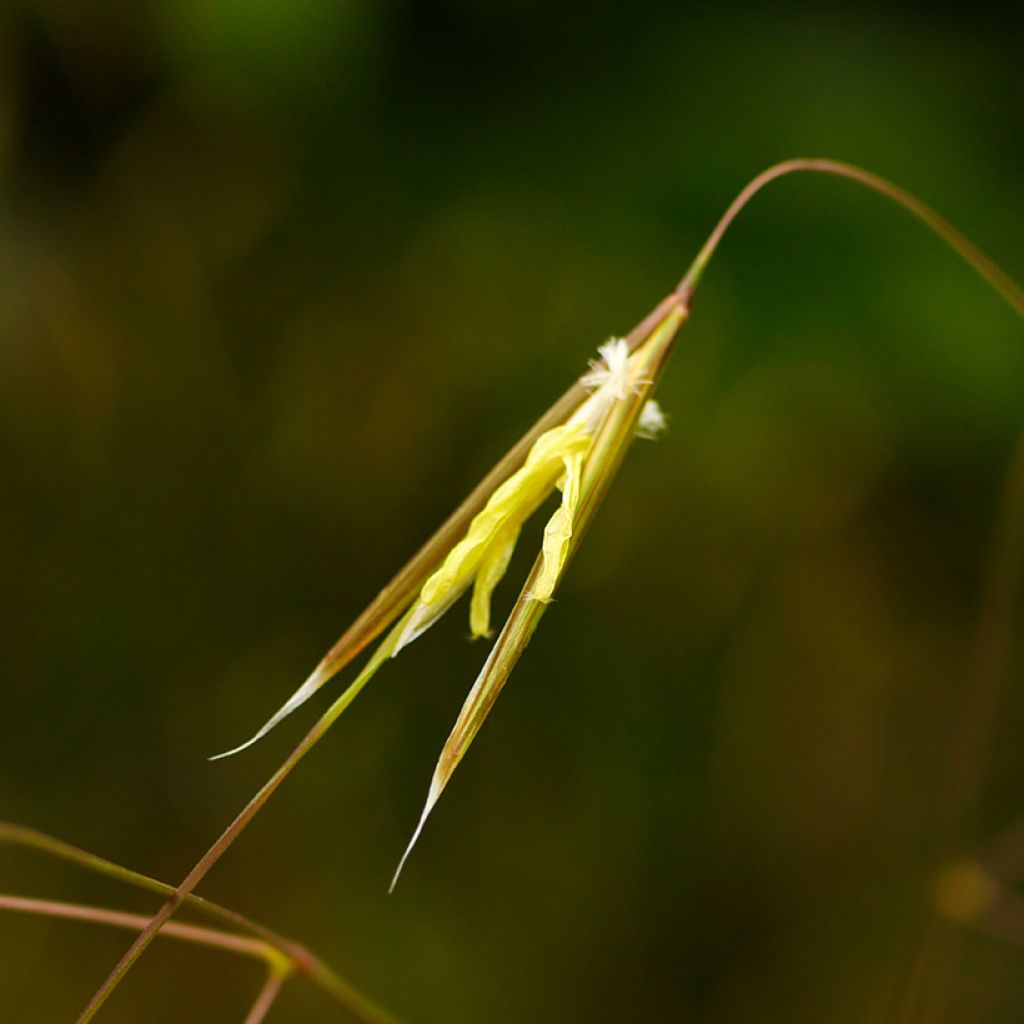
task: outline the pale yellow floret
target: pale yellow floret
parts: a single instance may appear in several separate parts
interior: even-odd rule
[[[541,572],[531,596],[538,601],[549,602],[565,563],[572,534],[576,509],[579,499],[584,453],[577,452],[564,459],[565,473],[558,486],[562,493],[562,501],[545,526],[542,547],[542,565]]]
[[[487,548],[500,531],[511,522],[521,523],[550,491],[562,470],[563,460],[574,451],[583,452],[589,445],[591,438],[583,424],[567,423],[554,428],[542,435],[531,450],[522,468],[497,488],[483,509],[472,521],[466,535],[451,551],[440,568],[425,582],[419,598],[426,605],[440,604],[453,589],[465,589],[476,573]]]
[[[522,467],[495,490],[485,506],[472,521],[464,538],[454,546],[442,564],[424,584],[410,618],[396,647],[396,653],[427,629],[484,573],[486,564],[486,576],[476,600],[470,624],[474,635],[483,635],[489,627],[489,608],[485,613],[482,607],[506,569],[519,528],[551,491],[564,471],[565,460],[575,454],[582,458],[592,441],[592,434],[585,422],[571,420],[542,434],[535,443]]]
[[[389,633],[342,699],[352,700],[382,664],[436,622],[470,587],[474,588],[470,605],[470,628],[475,637],[490,633],[490,602],[495,588],[506,572],[523,524],[557,487],[562,500],[544,528],[540,571],[528,598],[540,602],[550,601],[565,567],[580,503],[581,481],[594,442],[614,405],[650,382],[639,377],[645,346],[631,355],[625,340],[612,338],[598,349],[602,360],[593,362],[579,382],[592,392],[563,423],[540,434],[520,468],[495,489],[481,511],[471,521],[464,537],[451,548],[439,568],[425,581],[415,601]],[[332,674],[322,663],[250,741],[222,756],[238,752],[258,740],[312,696]],[[664,418],[653,402],[646,404],[639,432],[653,434],[664,427]]]
[[[465,536],[451,550],[440,567],[426,580],[394,650],[395,654],[430,627],[470,586],[474,587],[470,610],[470,626],[473,636],[486,636],[490,628],[490,597],[507,568],[522,524],[557,486],[563,499],[544,529],[541,573],[531,596],[538,601],[549,602],[564,567],[569,549],[584,463],[595,435],[611,406],[643,383],[636,377],[626,343],[614,338],[600,349],[604,364],[594,364],[581,381],[595,390],[566,423],[544,432],[533,445],[522,467],[495,490],[485,506],[472,521]]]
[[[473,637],[483,637],[490,634],[490,614],[491,596],[496,586],[505,575],[519,535],[520,526],[517,522],[507,525],[491,542],[484,556],[475,580],[470,607],[470,627]]]

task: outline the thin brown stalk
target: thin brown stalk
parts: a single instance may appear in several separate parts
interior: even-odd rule
[[[149,918],[143,915],[65,902],[0,894],[0,911],[5,911],[87,922],[127,930],[140,931],[148,924]],[[259,959],[278,970],[290,973],[292,964],[279,950],[265,941],[205,927],[170,921],[162,933],[168,937]]]
[[[35,829],[13,823],[0,821],[0,842],[36,850],[138,888],[166,896],[173,895],[175,887],[120,865]],[[296,961],[297,966],[311,958],[312,954],[299,944],[232,910],[191,893],[183,902],[197,911],[260,937]]]
[[[124,955],[78,1019],[78,1024],[85,1024],[92,1019],[126,973],[185,899],[225,852],[304,756],[315,746],[352,699],[346,691],[328,710],[301,741],[292,753],[236,817],[218,839],[197,863],[183,881],[149,922]]]
[[[680,285],[681,290],[693,292],[722,238],[736,217],[755,195],[773,180],[796,173],[818,173],[848,179],[870,189],[901,206],[927,226],[949,245],[1019,313],[1024,317],[1024,290],[1007,274],[961,232],[925,203],[886,179],[856,166],[824,158],[795,158],[772,166],[753,179],[737,196],[722,216],[688,270]]]
[[[232,910],[190,893],[182,902],[189,907],[241,930],[250,932],[278,951],[279,955],[287,960],[293,973],[307,978],[363,1024],[394,1024],[394,1019],[365,996],[306,947]],[[37,830],[0,820],[0,842],[31,848],[135,887],[165,896],[173,896],[175,887],[110,861]]]
[[[287,978],[293,971],[293,962],[273,945],[265,941],[218,930],[170,921],[162,931],[162,936],[259,959],[267,964],[268,976],[245,1019],[245,1024],[259,1024],[265,1017]],[[149,919],[141,915],[70,903],[0,894],[0,910],[95,924],[138,931],[145,927]]]
[[[248,1013],[243,1024],[259,1024],[263,1021],[277,997],[286,979],[285,975],[271,969],[263,986]]]

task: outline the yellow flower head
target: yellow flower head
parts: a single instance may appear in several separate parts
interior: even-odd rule
[[[550,600],[564,565],[580,491],[582,468],[595,436],[611,407],[642,384],[632,372],[628,344],[621,339],[612,339],[598,349],[603,361],[594,363],[580,381],[593,392],[565,422],[541,434],[528,453],[524,465],[495,490],[482,510],[473,519],[465,535],[451,550],[439,568],[427,579],[396,643],[392,657],[431,626],[472,586],[473,592],[470,608],[470,631],[475,638],[490,634],[490,598],[506,571],[522,525],[556,488],[563,494],[561,503],[546,525],[542,548],[544,568],[530,597],[543,602]]]
[[[518,467],[486,491],[467,525],[446,544],[439,564],[409,594],[403,615],[399,605],[391,617],[392,627],[371,658],[321,722],[339,715],[381,666],[430,627],[470,588],[469,627],[474,638],[490,633],[491,596],[507,569],[524,522],[551,496],[559,491],[561,500],[545,525],[540,555],[529,580],[465,704],[436,769],[427,804],[416,835],[489,710],[545,606],[550,601],[564,571],[581,519],[588,520],[634,435],[652,436],[664,427],[664,417],[653,402],[642,403],[653,384],[653,370],[662,366],[673,336],[686,311],[674,304],[632,353],[625,339],[612,339],[598,349],[600,357],[578,381],[585,397],[537,430]],[[303,684],[253,738],[228,755],[251,745],[312,696],[336,671],[335,649],[350,651],[355,643],[345,635]],[[359,619],[350,633],[366,636]],[[375,604],[365,614],[372,622]]]

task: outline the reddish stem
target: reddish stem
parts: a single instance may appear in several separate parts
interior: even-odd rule
[[[934,231],[1003,296],[1009,304],[1024,317],[1024,290],[962,233],[926,204],[889,181],[858,167],[825,158],[795,158],[772,166],[753,179],[736,197],[722,216],[680,283],[679,290],[686,295],[694,291],[704,270],[732,222],[753,197],[772,181],[794,173],[820,173],[844,178],[860,184],[900,205]]]
[[[260,1024],[266,1016],[280,991],[285,979],[285,975],[279,971],[271,970],[263,987],[257,997],[245,1019],[244,1024]]]
[[[149,922],[149,918],[142,915],[77,904],[0,894],[0,910],[82,921],[141,932]],[[271,945],[261,940],[200,926],[169,922],[162,931],[169,937],[261,959],[275,965],[287,963],[282,954]]]

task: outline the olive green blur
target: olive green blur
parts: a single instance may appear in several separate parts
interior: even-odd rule
[[[788,156],[834,156],[884,175],[936,207],[1019,280],[1024,276],[1024,20],[932,5],[673,4],[330,0],[10,0],[0,12],[0,815],[176,884],[357,670],[352,667],[251,751],[212,765],[205,758],[245,740],[292,692],[360,610],[612,334],[625,334],[676,283],[728,201],[759,169]],[[634,446],[531,644],[428,825],[392,897],[386,887],[418,818],[434,764],[489,646],[468,640],[465,605],[388,663],[197,890],[296,939],[409,1024],[748,1024],[1001,1024],[1024,1018],[1024,911],[1016,898],[949,864],[989,856],[1011,888],[1024,876],[1024,618],[1010,599],[1024,541],[1020,517],[999,542],[998,512],[1024,421],[1024,322],[947,248],[901,210],[849,182],[803,175],[773,183],[736,222],[710,265],[659,391],[670,433]],[[130,942],[127,933],[12,914],[0,916],[0,1021],[70,1024]],[[98,1017],[101,1024],[242,1021],[263,980],[254,961],[158,939]],[[30,852],[0,846],[0,892],[153,913],[161,900]],[[319,1024],[346,1019],[315,987],[290,980],[267,1022]],[[531,565],[550,506],[525,532],[493,609],[500,625]],[[1024,517],[1024,448],[1018,460],[1018,516]]]

